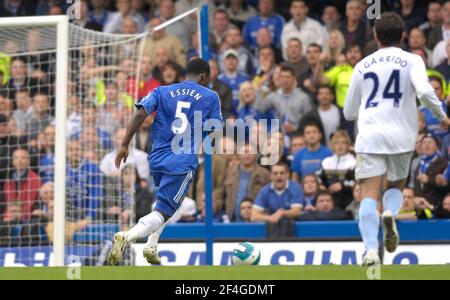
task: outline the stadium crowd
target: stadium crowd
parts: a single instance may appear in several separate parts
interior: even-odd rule
[[[215,222],[267,222],[267,234],[272,237],[291,236],[294,221],[356,220],[361,199],[359,186],[354,177],[356,161],[353,146],[358,128],[355,123],[344,120],[342,111],[354,66],[377,49],[371,27],[374,22],[365,15],[368,5],[365,0],[331,1],[218,0],[210,2],[210,47],[211,86],[220,96],[223,114],[227,121],[223,128],[232,127],[230,120],[250,120],[279,119],[280,125],[278,132],[269,126],[256,125],[247,135],[267,131],[269,141],[279,141],[279,162],[271,166],[261,165],[261,156],[250,142],[239,144],[226,136],[221,142],[224,148],[239,150],[239,154],[213,154],[214,218]],[[126,164],[116,171],[113,162],[135,103],[158,86],[171,84],[183,80],[185,63],[198,54],[199,45],[196,18],[187,17],[146,37],[138,77],[131,59],[115,62],[116,68],[99,68],[101,56],[87,48],[79,55],[80,72],[71,72],[69,89],[67,135],[67,239],[93,222],[119,222],[124,228],[150,211],[155,195],[146,154],[151,148],[151,116],[138,132]],[[0,40],[0,245],[11,245],[14,234],[41,239],[52,239],[54,186],[54,157],[55,135],[54,89],[55,71],[48,54],[33,55],[33,45],[42,38],[37,30],[29,30],[27,56],[15,55],[14,41]],[[419,134],[399,220],[450,218],[450,134],[429,111],[418,102]],[[381,1],[381,11],[395,11],[403,17],[407,28],[401,47],[422,57],[427,67],[430,81],[447,113],[450,105],[450,1],[385,0]],[[197,5],[194,0],[98,0],[80,1],[80,16],[71,23],[90,30],[118,34],[136,34],[149,30]],[[70,5],[59,0],[1,0],[0,17],[65,14]],[[179,214],[173,222],[203,222],[205,217],[204,200],[204,163],[200,154],[200,166]],[[77,88],[92,77],[107,72],[112,78],[96,89],[79,92]],[[132,96],[137,84],[137,98]],[[21,223],[20,233],[13,233]]]

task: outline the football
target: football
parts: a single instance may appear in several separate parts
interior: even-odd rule
[[[256,248],[254,244],[247,242],[243,242],[241,243],[240,243],[234,248],[233,253],[232,260],[234,265],[258,265],[260,261],[261,255],[260,250]]]

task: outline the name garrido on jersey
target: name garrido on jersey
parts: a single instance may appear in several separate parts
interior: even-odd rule
[[[194,89],[177,89],[169,92],[172,98],[174,98],[178,96],[187,96],[185,95],[192,97],[196,100],[200,100],[202,97],[203,96]]]
[[[382,63],[392,63],[400,65],[402,67],[406,67],[408,64],[408,62],[399,57],[387,55],[387,56],[374,57],[370,60],[368,60],[365,62],[364,63],[364,68],[366,68],[366,69],[375,64]]]

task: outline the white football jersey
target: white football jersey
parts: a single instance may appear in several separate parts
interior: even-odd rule
[[[380,154],[399,154],[414,151],[416,139],[418,134],[418,112],[416,102],[416,95],[441,121],[446,115],[427,77],[425,65],[421,57],[404,51],[396,47],[388,47],[379,50],[361,61],[355,66],[344,107],[344,115],[347,120],[354,120],[358,118],[358,128],[359,132],[356,140],[355,149],[357,153]]]

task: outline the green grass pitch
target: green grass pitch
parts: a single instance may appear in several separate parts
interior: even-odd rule
[[[162,266],[148,267],[82,267],[80,271],[81,280],[104,280],[135,279],[184,280],[281,280],[291,279],[296,280],[321,279],[358,279],[362,280],[367,279],[367,269],[360,266],[339,266],[332,265],[328,266],[212,266],[198,266],[166,267]],[[432,266],[396,265],[398,266],[382,266],[380,275],[382,279],[445,279],[450,280],[450,265]],[[51,267],[34,267],[32,268],[0,268],[0,280],[11,279],[67,279],[67,268]]]

